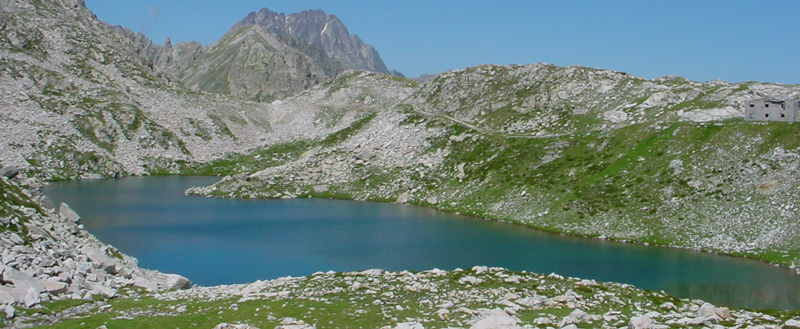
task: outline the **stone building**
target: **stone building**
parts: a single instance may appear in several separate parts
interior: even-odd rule
[[[800,100],[795,99],[795,100],[788,101],[773,99],[763,99],[761,100],[750,100],[745,106],[744,112],[746,121],[782,121],[791,122],[800,121]]]

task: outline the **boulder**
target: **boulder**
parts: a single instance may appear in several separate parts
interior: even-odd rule
[[[11,305],[5,304],[7,305],[0,305],[0,312],[1,312],[5,313],[5,317],[6,319],[10,319],[14,318],[15,314],[15,308]]]
[[[106,253],[98,249],[91,247],[86,246],[80,251],[89,258],[96,267],[110,274],[116,273],[116,262],[109,257]]]
[[[44,286],[45,287],[45,291],[53,295],[59,295],[65,293],[67,290],[67,284],[63,282],[48,280],[42,280],[41,282]]]
[[[302,324],[295,324],[293,325],[288,325],[276,326],[275,329],[316,329],[316,325]],[[256,328],[254,327],[247,327],[244,329],[251,328]]]
[[[700,317],[706,317],[706,318],[710,317],[714,317],[716,316],[715,309],[714,305],[713,305],[709,303],[704,303],[697,311],[697,315]]]
[[[9,179],[12,179],[19,175],[19,171],[16,167],[12,166],[5,166],[0,169],[0,175]]]
[[[719,308],[715,308],[714,311],[716,315],[722,319],[731,319],[732,317],[732,315],[729,309],[725,307],[721,307]]]
[[[421,323],[415,322],[406,322],[404,323],[399,323],[392,329],[424,329],[424,327]]]
[[[409,202],[411,198],[410,194],[407,192],[403,192],[397,199],[395,202],[399,204],[404,204]]]
[[[0,281],[8,283],[9,282],[13,284],[15,289],[25,291],[32,289],[37,293],[39,293],[45,290],[45,286],[37,279],[25,273],[10,267],[6,266],[2,266],[3,270],[2,273],[2,277],[0,277]]]
[[[176,274],[166,274],[167,278],[163,287],[168,290],[179,289],[186,289],[190,288],[192,284],[191,281],[184,277]]]
[[[582,323],[590,317],[587,313],[579,309],[576,309],[568,315],[562,320],[561,325],[564,326],[564,325]]]
[[[628,120],[628,114],[625,112],[618,110],[614,110],[610,111],[606,111],[601,115],[607,120],[613,123],[620,123],[624,122]]]
[[[94,295],[101,295],[107,298],[113,298],[117,296],[117,290],[114,289],[106,286],[100,285],[98,285],[93,288],[92,287],[91,293]]]
[[[791,319],[791,320],[786,321],[784,325],[784,328],[800,328],[800,320],[795,319]]]
[[[60,205],[59,210],[59,215],[65,220],[76,223],[80,221],[80,217],[75,211],[70,208],[68,204],[62,202]]]
[[[649,317],[645,316],[634,316],[636,317],[632,317],[629,323],[629,328],[632,329],[652,329],[653,327],[653,323],[652,321]]]
[[[221,323],[216,326],[212,329],[257,329],[259,328],[246,324],[235,324]]]
[[[515,317],[509,315],[505,312],[501,310],[494,310],[484,314],[482,318],[473,324],[469,329],[513,329],[522,328],[517,325],[520,321]]]

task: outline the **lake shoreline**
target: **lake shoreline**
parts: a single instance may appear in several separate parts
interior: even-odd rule
[[[528,232],[520,230],[520,225],[524,225],[525,228],[533,233],[550,236],[554,238],[565,238],[574,240],[589,244],[595,244],[599,243],[608,244],[622,248],[630,248],[652,251],[654,250],[660,253],[669,253],[673,250],[677,251],[682,250],[700,255],[707,255],[702,257],[712,257],[725,256],[735,262],[745,261],[746,262],[753,262],[759,266],[767,266],[771,268],[772,266],[762,261],[738,257],[728,257],[725,255],[703,252],[698,253],[694,250],[684,248],[648,248],[655,245],[649,246],[628,241],[619,241],[596,239],[586,239],[583,237],[565,234],[544,231],[535,229],[523,224],[504,221],[487,219],[487,217],[467,216],[477,223],[487,223],[480,225],[489,226],[499,224],[505,225],[514,224],[506,229],[518,233]],[[385,270],[395,270],[410,269],[421,270],[434,267],[443,268],[439,265],[436,265],[406,268],[400,268],[389,266],[385,266],[369,264],[359,267],[344,269],[351,270],[367,268],[381,268]],[[590,275],[574,274],[566,273],[561,270],[543,270],[529,270],[537,272],[552,272],[564,274],[573,277],[591,277]],[[376,207],[393,206],[389,203],[383,202],[373,202],[376,200],[354,200],[357,201],[367,201],[372,204],[370,207]],[[412,205],[413,207],[430,211],[440,211],[429,206],[421,205]],[[492,265],[488,263],[479,262],[475,262],[470,264],[450,267],[451,269],[460,267],[478,265]],[[625,282],[625,280],[608,279],[598,278],[598,280],[616,282]],[[186,178],[186,176],[170,176],[166,176],[166,179],[179,179]],[[314,197],[311,199],[328,200],[343,200],[335,198],[322,198]],[[796,275],[794,272],[788,273],[786,274],[796,279]],[[288,274],[291,275],[306,275],[312,273],[310,271],[305,274]],[[281,200],[284,201],[302,201],[303,198],[295,200]],[[511,270],[522,270],[519,268],[514,268],[511,266]],[[509,268],[506,264],[498,266]],[[181,196],[186,194],[182,189]],[[209,177],[208,178],[217,179],[220,177]],[[265,276],[254,277],[263,279]],[[175,272],[175,270],[168,270],[168,272]],[[589,247],[589,249],[594,249],[597,247]],[[642,285],[634,283],[637,287]],[[230,199],[234,201],[236,200],[243,201],[238,199]],[[184,273],[177,270],[177,273]],[[250,282],[248,281],[239,281],[242,282]],[[444,268],[449,268],[445,265]],[[787,269],[780,269],[782,271]],[[191,278],[193,276],[187,275]],[[655,289],[651,287],[648,289]],[[118,246],[117,243],[113,244]]]

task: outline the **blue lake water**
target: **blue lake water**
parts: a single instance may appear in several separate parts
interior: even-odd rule
[[[55,203],[66,202],[81,215],[84,226],[101,240],[138,259],[142,267],[183,275],[199,285],[233,284],[280,277],[309,275],[317,271],[350,271],[377,268],[388,270],[413,270],[469,268],[476,265],[499,266],[513,270],[546,273],[631,284],[648,290],[662,290],[681,297],[699,298],[720,305],[755,308],[800,309],[800,277],[787,270],[756,261],[670,248],[651,247],[556,235],[515,225],[450,214],[416,206],[321,199],[273,200],[238,200],[183,196],[187,187],[213,184],[217,177],[166,177],[134,177],[121,179],[60,182],[49,185],[44,191]]]

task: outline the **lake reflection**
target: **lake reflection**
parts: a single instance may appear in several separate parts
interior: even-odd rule
[[[755,261],[669,248],[650,247],[554,235],[514,225],[449,214],[420,207],[390,204],[318,199],[281,200],[233,200],[183,196],[184,188],[214,183],[217,177],[167,177],[137,177],[120,179],[53,183],[44,191],[55,202],[66,202],[82,216],[84,226],[101,240],[138,259],[142,267],[180,274],[201,285],[242,283],[285,276],[303,276],[319,271],[350,271],[377,268],[389,270],[413,270],[469,268],[476,265],[499,266],[514,270],[547,273],[632,284],[644,289],[661,290],[682,297],[699,298],[718,305],[758,308],[800,309],[800,277],[785,269]]]

